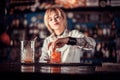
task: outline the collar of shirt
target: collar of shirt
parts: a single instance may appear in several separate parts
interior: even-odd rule
[[[67,29],[65,29],[63,33],[61,35],[57,36],[53,33],[50,35],[50,39],[51,41],[56,39],[59,38],[64,37],[68,37],[69,35],[69,30]]]

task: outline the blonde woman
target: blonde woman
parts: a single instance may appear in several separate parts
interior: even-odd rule
[[[50,61],[51,53],[56,49],[60,51],[61,53],[61,63],[80,63],[80,59],[83,53],[82,53],[83,51],[81,50],[87,50],[94,51],[94,50],[96,43],[94,39],[90,37],[86,36],[82,33],[76,30],[68,30],[68,28],[66,16],[63,10],[59,8],[50,8],[46,10],[44,17],[44,22],[48,30],[50,31],[51,35],[46,38],[45,39],[41,50],[42,52],[41,51],[41,56],[39,60],[39,62],[46,62],[46,63]]]

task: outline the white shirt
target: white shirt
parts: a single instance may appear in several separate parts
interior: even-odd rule
[[[65,30],[62,35],[58,36],[58,38],[63,37],[72,37],[77,39],[77,44],[75,45],[69,45],[65,44],[63,47],[59,48],[57,48],[60,52],[61,50],[61,62],[64,63],[78,63],[80,62],[80,58],[81,58],[83,54],[83,50],[87,50],[94,51],[94,50],[96,43],[94,39],[90,37],[85,36],[84,34],[76,30],[72,30],[72,31]],[[44,41],[43,46],[41,50],[42,51],[41,56],[39,60],[39,62],[48,62],[44,60],[46,59],[50,59],[50,49],[48,49],[48,44],[57,38],[54,34],[51,34],[51,35],[47,37]],[[81,38],[82,38],[86,39],[83,41],[85,42],[86,40],[87,46],[83,46],[80,44],[84,42],[81,42]]]

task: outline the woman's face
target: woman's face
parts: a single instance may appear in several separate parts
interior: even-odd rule
[[[64,27],[64,22],[62,21],[64,21],[62,16],[53,11],[52,11],[48,19],[48,23],[50,26],[54,31],[57,30],[64,30],[65,26]]]

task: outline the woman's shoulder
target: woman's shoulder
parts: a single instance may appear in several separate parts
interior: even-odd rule
[[[76,37],[80,36],[80,37],[84,36],[84,34],[78,30],[74,29],[75,30],[71,30],[70,33],[71,36],[76,36]]]
[[[78,33],[79,31],[75,29],[69,31],[73,33]]]
[[[74,30],[70,30],[70,32],[75,33],[79,33],[83,34],[83,33],[76,29],[72,29]]]
[[[45,41],[50,39],[50,36],[46,36],[48,37],[44,38],[44,42]]]
[[[52,35],[50,35],[48,36],[43,40],[48,42],[51,41]]]

